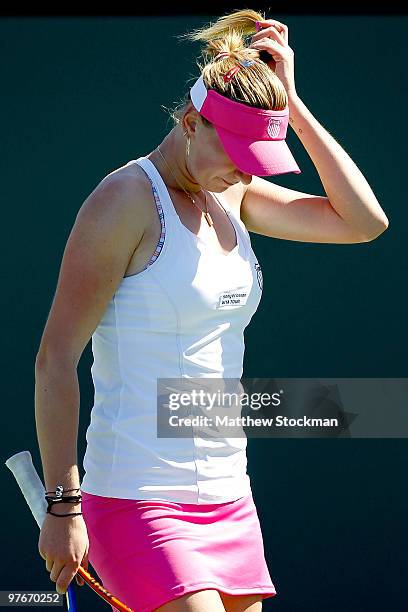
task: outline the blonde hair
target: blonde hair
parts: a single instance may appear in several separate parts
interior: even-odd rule
[[[215,23],[178,36],[193,41],[205,41],[206,45],[202,48],[202,53],[205,63],[196,62],[202,74],[207,89],[211,89],[232,100],[249,106],[267,110],[282,110],[287,106],[288,100],[286,91],[281,81],[260,57],[261,51],[247,47],[245,38],[252,35],[256,32],[255,21],[264,21],[266,16],[251,9],[242,9],[220,17]],[[169,112],[175,126],[180,123],[187,106],[191,100],[189,89],[181,102]],[[224,81],[223,76],[231,68],[237,65],[237,60],[249,60],[256,60],[253,64],[247,67],[241,67],[229,82]],[[214,57],[224,50],[231,55],[213,61]],[[201,115],[202,122],[206,125],[213,125],[207,120]],[[189,80],[196,81],[197,77],[193,77]]]

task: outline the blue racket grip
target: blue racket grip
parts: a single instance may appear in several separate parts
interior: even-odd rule
[[[77,612],[77,607],[76,594],[75,589],[73,584],[71,583],[68,588],[66,594],[67,608],[68,612]]]

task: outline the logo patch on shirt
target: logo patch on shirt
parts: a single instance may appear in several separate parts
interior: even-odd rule
[[[258,283],[261,290],[263,289],[263,277],[261,268],[259,263],[257,262],[254,263],[254,264],[257,275]]]
[[[232,307],[245,305],[247,301],[248,297],[248,290],[231,290],[221,294],[218,301],[216,308],[218,309],[226,307]]]

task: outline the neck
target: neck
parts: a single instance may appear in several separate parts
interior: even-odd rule
[[[194,195],[202,191],[200,184],[195,179],[189,171],[185,150],[186,146],[186,139],[180,126],[176,126],[165,138],[159,145],[160,152],[156,149],[146,157],[151,158],[167,186],[173,189],[181,191],[185,190]]]

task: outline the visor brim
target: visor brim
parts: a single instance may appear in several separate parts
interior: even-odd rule
[[[240,171],[257,176],[270,176],[292,172],[298,174],[302,173],[301,172],[285,140],[261,140],[255,141],[233,133],[223,129],[214,124],[217,133],[226,153],[231,160],[237,167]]]

